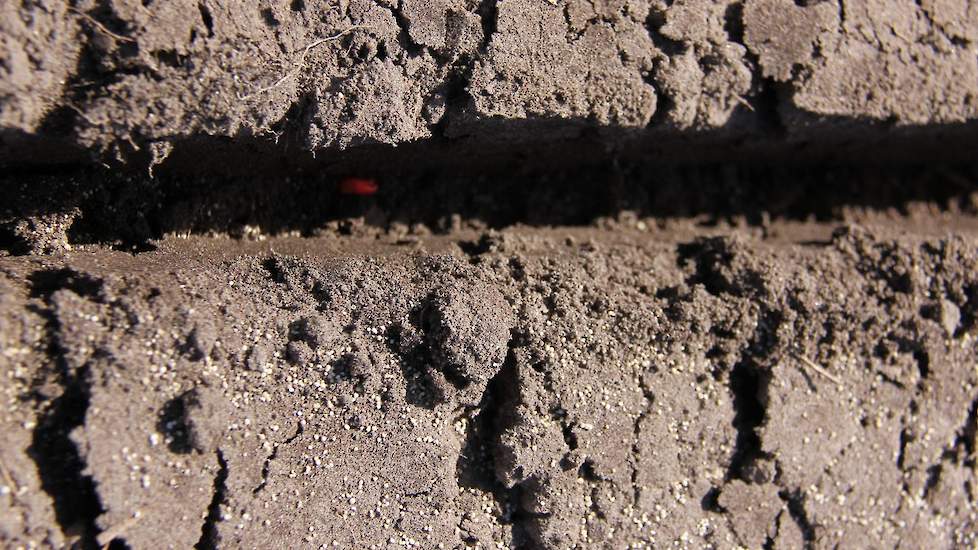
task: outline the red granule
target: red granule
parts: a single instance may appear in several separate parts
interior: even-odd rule
[[[366,196],[375,194],[379,188],[376,180],[369,178],[349,177],[340,181],[338,191],[343,194]]]

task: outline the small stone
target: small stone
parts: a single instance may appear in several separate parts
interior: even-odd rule
[[[940,323],[949,337],[953,337],[957,330],[960,324],[961,316],[960,310],[956,304],[948,300],[944,299],[940,301],[939,308]]]
[[[268,362],[270,354],[267,345],[263,343],[257,343],[251,350],[246,361],[246,365],[249,370],[256,371],[262,370],[263,366]]]

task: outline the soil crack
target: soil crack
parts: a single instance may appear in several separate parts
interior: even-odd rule
[[[772,526],[772,529],[766,537],[762,549],[765,550],[774,550],[776,542],[780,534],[782,517],[784,513],[784,509],[775,516]]]
[[[744,41],[744,7],[743,2],[736,2],[729,5],[724,14],[724,28],[727,33],[729,41],[743,47],[746,59],[749,63],[755,83],[752,87],[753,95],[745,100],[752,111],[757,115],[759,124],[767,131],[773,135],[784,136],[787,132],[787,127],[781,115],[780,106],[782,100],[780,91],[781,85],[772,78],[759,76],[763,74],[760,58]],[[840,5],[845,2],[839,1]]]
[[[815,540],[815,526],[811,523],[804,505],[805,497],[804,492],[799,489],[785,489],[779,492],[779,497],[786,503],[790,517],[794,520],[802,534],[804,547],[807,550],[813,549]]]
[[[52,401],[34,431],[31,444],[26,453],[36,464],[42,488],[52,498],[56,519],[63,533],[80,533],[80,543],[83,548],[97,547],[96,540],[100,532],[95,519],[104,512],[93,478],[83,473],[87,466],[76,445],[70,438],[72,431],[83,424],[89,406],[90,392],[88,369],[84,368],[66,382],[62,395]]]
[[[477,13],[480,17],[483,33],[483,39],[479,49],[483,53],[487,52],[493,36],[497,33],[498,17],[498,13],[497,0],[482,0],[477,9]]]
[[[753,461],[764,456],[761,439],[757,431],[766,420],[767,412],[761,396],[767,390],[768,376],[752,363],[743,361],[734,366],[729,375],[729,382],[735,413],[733,424],[737,431],[735,446],[726,475],[726,480],[741,479],[747,481],[744,471]]]
[[[661,31],[666,22],[666,14],[664,10],[653,7],[650,11],[644,25],[652,43],[661,58],[656,60],[655,67],[649,73],[643,76],[643,80],[652,88],[656,95],[656,107],[646,128],[656,128],[666,126],[676,105],[676,99],[665,92],[667,88],[662,81],[659,66],[667,62],[671,58],[677,58],[686,52],[690,46],[684,43],[665,36]]]
[[[961,464],[973,468],[975,463],[975,435],[978,430],[978,398],[971,403],[967,418],[957,434],[953,443],[944,449],[938,462],[929,466],[926,470],[927,475],[921,495],[924,500],[928,500],[933,490],[940,484],[945,462]],[[903,440],[901,436],[901,458],[902,456]]]
[[[27,453],[37,466],[42,488],[52,498],[56,519],[63,533],[80,533],[79,545],[83,548],[95,548],[100,530],[95,520],[104,512],[93,478],[83,473],[87,466],[70,434],[84,424],[90,402],[91,390],[90,372],[87,365],[72,371],[65,358],[66,349],[60,339],[61,326],[50,299],[57,290],[67,289],[83,296],[97,296],[102,288],[102,282],[67,268],[59,270],[41,270],[30,274],[31,296],[39,299],[44,306],[34,306],[36,312],[45,319],[44,328],[49,356],[53,358],[56,368],[54,374],[64,391],[46,406],[32,434],[32,441]]]
[[[215,550],[219,541],[219,536],[217,524],[221,519],[221,507],[225,500],[227,489],[226,484],[229,472],[228,464],[221,450],[217,449],[216,455],[219,466],[219,470],[214,479],[214,493],[209,507],[207,516],[201,528],[201,536],[194,548],[198,550]]]
[[[415,41],[409,30],[410,25],[403,12],[403,0],[399,0],[396,6],[386,6],[382,3],[377,4],[388,9],[394,18],[399,30],[399,40],[407,53],[409,57],[416,57],[421,55],[427,48],[423,45]]]
[[[642,392],[645,403],[645,407],[636,418],[633,426],[634,440],[632,448],[631,474],[630,479],[633,490],[633,506],[637,508],[640,500],[643,487],[638,482],[638,476],[640,469],[640,464],[642,459],[640,447],[642,430],[642,424],[651,412],[655,397],[651,390],[647,384],[644,375],[639,377],[639,385]]]
[[[263,490],[267,484],[270,472],[271,463],[277,458],[279,450],[283,445],[288,445],[292,443],[301,436],[304,430],[302,423],[298,423],[295,433],[284,441],[274,445],[273,449],[264,462],[261,474],[263,480],[252,490],[252,494],[257,494]]]
[[[965,422],[956,438],[954,445],[955,448],[963,448],[965,452],[965,461],[970,463],[973,468],[976,458],[976,445],[978,437],[978,397],[972,403],[967,417]]]
[[[502,434],[508,427],[506,420],[511,417],[507,410],[515,406],[516,380],[516,359],[513,351],[514,345],[511,339],[507,356],[502,369],[489,381],[476,414],[471,420],[466,433],[466,438],[456,466],[456,477],[460,487],[474,488],[490,493],[502,512],[498,518],[501,524],[510,526],[514,547],[524,548],[529,540],[523,523],[529,519],[536,519],[539,515],[527,511],[523,505],[526,486],[532,480],[526,480],[508,488],[496,473],[496,458]]]

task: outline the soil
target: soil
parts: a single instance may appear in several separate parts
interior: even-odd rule
[[[881,7],[867,1],[713,0],[564,0],[552,3],[545,0],[304,0],[264,2],[245,8],[227,0],[182,0],[154,6],[135,0],[46,1],[5,4],[0,31],[0,163],[33,166],[91,160],[152,169],[170,159],[171,168],[201,169],[200,158],[231,143],[237,159],[247,159],[254,146],[292,166],[361,146],[424,144],[427,163],[437,166],[452,158],[479,159],[484,148],[546,148],[586,139],[617,150],[628,149],[669,158],[695,144],[699,155],[710,155],[716,142],[738,151],[756,146],[783,154],[836,156],[840,148],[885,141],[874,150],[880,154],[902,139],[901,154],[926,159],[920,147],[949,132],[977,136],[972,123],[978,116],[978,6],[967,0],[924,1]],[[940,147],[924,147],[930,154],[947,151],[947,139]],[[969,159],[971,149],[960,146],[956,155]]]
[[[317,237],[214,238],[173,236],[157,241],[155,250],[136,254],[89,245],[67,253],[0,258],[4,384],[4,545],[175,547],[357,546],[490,547],[971,547],[978,532],[975,489],[978,227],[973,216],[922,203],[903,214],[859,208],[858,223],[775,220],[766,226],[671,222],[626,213],[573,227],[514,226],[500,231],[457,228],[438,235],[324,233]]]
[[[978,165],[978,3],[962,0],[905,2],[750,0],[376,0],[263,2],[38,0],[0,6],[0,434],[0,546],[7,548],[765,548],[978,548]],[[351,195],[348,176],[367,180]]]

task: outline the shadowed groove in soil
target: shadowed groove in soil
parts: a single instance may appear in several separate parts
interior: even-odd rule
[[[157,431],[166,437],[168,449],[175,454],[188,454],[194,449],[191,440],[191,429],[188,423],[186,401],[186,395],[181,395],[166,402],[160,411],[157,423]]]
[[[540,171],[516,165],[498,167],[499,172],[468,174],[448,169],[383,174],[373,164],[335,165],[314,173],[292,173],[270,177],[261,175],[181,177],[160,175],[154,179],[100,170],[84,170],[42,175],[18,174],[15,181],[0,180],[11,191],[7,204],[0,208],[0,246],[14,256],[43,248],[37,240],[61,233],[70,245],[100,244],[136,253],[153,249],[154,241],[169,235],[224,233],[237,238],[293,232],[308,236],[325,233],[348,234],[368,228],[386,232],[401,226],[439,233],[467,227],[500,229],[518,224],[529,226],[585,226],[627,214],[658,221],[687,218],[704,227],[727,223],[764,228],[774,220],[845,220],[851,212],[868,211],[907,213],[917,204],[928,203],[941,210],[966,214],[978,212],[978,167],[971,165],[901,165],[897,166],[733,164],[653,164],[612,159],[577,168]],[[376,177],[380,191],[367,197],[339,193],[337,181],[350,174]],[[65,217],[64,227],[51,225],[54,215]]]
[[[218,547],[219,537],[217,525],[221,519],[221,507],[226,497],[226,482],[229,474],[227,461],[220,450],[216,450],[216,458],[220,467],[214,479],[214,491],[205,521],[202,525],[200,538],[193,548],[197,550],[214,550]]]
[[[264,461],[261,473],[261,482],[252,490],[252,494],[258,495],[267,485],[270,473],[271,464],[275,461],[278,456],[279,450],[281,446],[290,444],[296,441],[302,434],[304,430],[303,425],[299,423],[293,435],[281,443],[275,444],[271,452]]]
[[[815,538],[815,527],[809,518],[806,510],[804,506],[805,497],[803,492],[800,489],[792,490],[785,490],[779,491],[779,497],[786,503],[790,516],[797,525],[802,534],[805,549],[808,550],[814,548]]]
[[[46,413],[37,424],[28,454],[37,464],[42,488],[52,499],[57,521],[64,533],[76,533],[80,535],[79,543],[83,549],[97,548],[96,538],[99,531],[95,520],[103,511],[92,477],[82,474],[86,466],[69,434],[76,428],[83,425],[89,402],[89,393],[86,383],[88,369],[82,369],[64,389],[64,393],[50,403]]]
[[[524,489],[521,483],[507,488],[496,475],[495,453],[502,433],[506,429],[505,420],[508,416],[505,409],[515,405],[515,388],[513,382],[516,378],[516,360],[511,347],[503,366],[488,384],[477,414],[471,418],[460,455],[456,463],[456,476],[460,487],[471,488],[490,493],[501,510],[500,523],[510,526],[513,548],[522,549],[534,548],[523,523],[535,516],[523,508]]]
[[[976,445],[978,438],[978,397],[972,403],[966,421],[955,442],[955,447],[963,447],[966,458],[965,462],[974,467],[976,454]]]
[[[86,550],[98,547],[97,538],[100,531],[96,523],[97,517],[104,512],[93,479],[83,473],[86,465],[75,442],[71,440],[71,432],[84,424],[90,401],[89,377],[90,373],[87,366],[71,371],[65,357],[65,350],[59,340],[60,323],[49,302],[53,293],[62,289],[68,289],[82,296],[95,296],[101,289],[101,282],[67,268],[36,271],[30,278],[32,297],[40,299],[44,306],[35,306],[35,312],[45,319],[45,328],[50,355],[55,361],[55,375],[64,390],[47,405],[33,432],[32,444],[26,452],[37,466],[42,488],[51,497],[57,522],[65,535],[77,534],[79,547]],[[121,540],[112,540],[108,547],[117,549],[126,547]]]
[[[757,432],[766,419],[766,409],[762,400],[762,394],[766,392],[769,381],[767,375],[755,366],[746,362],[740,362],[729,373],[729,384],[735,412],[733,424],[737,431],[735,446],[726,475],[727,479],[746,479],[744,469],[757,459],[763,456],[760,437]]]

